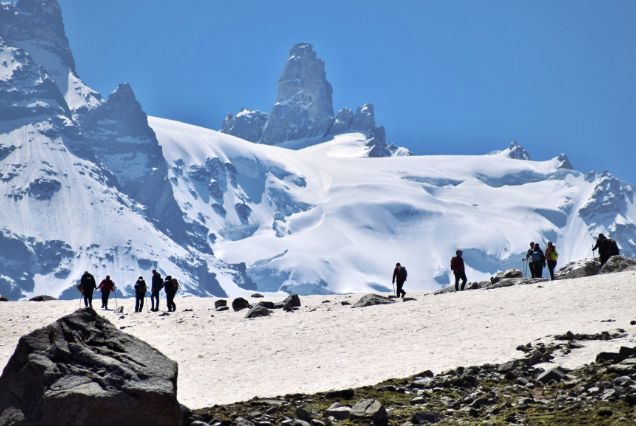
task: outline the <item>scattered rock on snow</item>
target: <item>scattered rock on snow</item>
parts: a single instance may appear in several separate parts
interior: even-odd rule
[[[8,302],[8,299],[6,297],[2,296],[0,296],[0,302]]]
[[[248,309],[251,307],[247,300],[243,298],[240,297],[236,298],[232,301],[232,309],[235,311],[239,311],[244,309]]]
[[[39,295],[29,299],[31,301],[40,302],[57,300],[56,298],[51,296],[45,295]]]
[[[256,298],[261,298],[265,297],[261,294],[259,293],[255,293],[253,294],[249,297]]]
[[[282,303],[287,307],[297,308],[301,306],[301,302],[299,296],[296,294],[292,294],[285,298]]]
[[[352,306],[353,308],[366,307],[376,305],[387,304],[394,303],[394,301],[386,297],[374,294],[367,294],[360,299]]]
[[[249,310],[246,316],[246,318],[254,318],[268,316],[270,315],[270,310],[262,306],[255,306]]]
[[[176,398],[177,364],[143,341],[122,332],[90,308],[79,310],[21,338],[0,379],[0,424],[92,424],[96,425],[117,424],[142,424],[171,425],[180,424],[181,408]]]
[[[262,301],[258,303],[257,306],[261,306],[268,309],[275,309],[275,305],[273,302],[269,301]]]
[[[221,306],[215,309],[218,312],[226,311],[230,309],[229,308],[228,306]]]
[[[218,311],[218,308],[223,307],[227,307],[227,300],[223,299],[219,299],[214,302],[214,306]]]

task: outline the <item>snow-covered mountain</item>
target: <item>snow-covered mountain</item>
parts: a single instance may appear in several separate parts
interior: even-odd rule
[[[470,280],[481,279],[500,269],[518,267],[529,240],[557,243],[561,263],[589,255],[594,233],[605,232],[616,238],[626,255],[636,256],[635,230],[636,216],[632,187],[607,173],[583,173],[575,170],[563,154],[548,161],[531,161],[528,152],[516,143],[503,151],[480,156],[390,156],[377,141],[385,140],[382,126],[376,126],[371,105],[336,113],[322,143],[312,138],[326,129],[330,108],[330,87],[324,76],[324,66],[308,44],[296,45],[283,75],[299,73],[297,92],[281,78],[278,95],[300,102],[290,106],[310,123],[279,144],[255,143],[225,133],[159,118],[148,118],[130,86],[124,83],[105,99],[81,81],[77,73],[56,0],[21,0],[0,5],[0,198],[0,293],[14,299],[42,293],[65,297],[77,296],[72,287],[85,269],[91,270],[98,279],[109,273],[128,294],[138,275],[148,276],[151,268],[180,277],[184,293],[203,295],[230,295],[256,290],[322,293],[389,289],[392,265],[400,260],[409,270],[408,290],[434,288],[449,282],[448,260],[458,247],[464,250]],[[237,133],[253,141],[287,128],[293,115],[242,112],[236,115],[257,125]],[[309,86],[323,95],[320,108],[296,110]],[[313,64],[313,71],[304,68],[305,60]]]
[[[324,62],[318,57],[312,45],[308,43],[297,43],[291,49],[279,80],[276,101],[270,113],[243,108],[236,114],[228,114],[225,118],[221,131],[250,141],[296,149],[320,143],[330,139],[337,135],[356,132],[363,133],[366,138],[365,144],[370,148],[365,152],[365,156],[374,157],[401,156],[412,154],[408,149],[387,143],[385,129],[375,124],[374,105],[367,103],[357,108],[355,113],[349,108],[342,108],[334,115],[331,84],[327,80]]]

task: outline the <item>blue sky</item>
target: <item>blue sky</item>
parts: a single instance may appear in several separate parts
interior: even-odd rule
[[[356,106],[364,102],[374,102],[378,121],[386,127],[389,141],[409,147],[418,154],[484,153],[505,147],[513,139],[524,145],[535,159],[546,159],[564,151],[579,170],[607,170],[636,184],[636,63],[636,0],[545,0],[523,1],[510,0],[456,1],[451,0],[351,1],[316,0],[244,1],[189,0],[181,2],[157,0],[60,0],[67,30],[80,76],[90,85],[106,95],[121,81],[130,82],[147,113],[218,129],[225,114],[245,106],[269,111],[274,101],[277,80],[291,45],[301,41],[311,42],[327,66],[327,76],[334,89],[334,107]]]

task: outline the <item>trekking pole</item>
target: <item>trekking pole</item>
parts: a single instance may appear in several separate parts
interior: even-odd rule
[[[117,301],[116,292],[115,288],[113,288],[114,297],[116,309],[118,307],[117,305]]]

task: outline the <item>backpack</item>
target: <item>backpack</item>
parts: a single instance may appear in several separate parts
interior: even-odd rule
[[[172,280],[170,282],[172,289],[175,293],[179,288],[180,286],[176,278],[172,278]]]
[[[557,261],[558,257],[558,253],[555,247],[555,249],[552,250],[550,254],[550,260],[555,261]]]
[[[405,267],[401,267],[404,280],[405,282],[407,279],[407,271]]]
[[[617,244],[615,240],[611,239],[607,239],[608,254],[609,256],[618,255],[620,254],[620,252]]]
[[[533,251],[531,256],[532,262],[536,262],[544,260],[541,258],[543,257],[541,252],[539,251]]]

